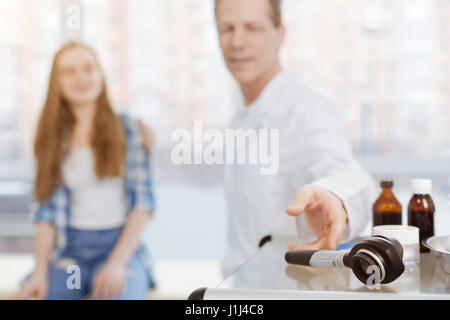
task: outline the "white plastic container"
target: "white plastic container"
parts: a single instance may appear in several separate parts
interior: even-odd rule
[[[403,261],[405,265],[412,265],[416,264],[420,262],[419,232],[419,228],[413,226],[393,225],[381,225],[373,227],[372,236],[379,235],[388,237],[393,238],[399,241],[403,248]]]

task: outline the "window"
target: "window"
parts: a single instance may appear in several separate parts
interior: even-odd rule
[[[2,75],[0,82],[0,183],[33,170],[24,170],[19,164],[30,164],[32,157],[32,141],[37,118],[45,95],[52,55],[66,38],[64,23],[67,16],[63,6],[71,2],[79,3],[82,14],[82,29],[76,34],[98,52],[105,71],[113,102],[118,111],[127,111],[142,119],[156,130],[166,131],[174,127],[192,127],[193,119],[206,121],[205,126],[225,126],[232,112],[237,88],[224,66],[216,34],[212,0],[157,0],[153,1],[131,0],[26,0],[20,1],[0,0],[0,58],[2,62]],[[447,0],[351,1],[284,0],[284,21],[288,29],[286,40],[281,53],[283,66],[300,67],[305,81],[324,92],[343,109],[347,117],[347,126],[356,152],[361,156],[415,158],[437,158],[450,155],[450,109],[449,26],[450,7]],[[31,175],[23,179],[31,182]]]

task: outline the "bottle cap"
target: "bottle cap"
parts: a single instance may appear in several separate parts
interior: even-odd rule
[[[392,180],[382,180],[380,184],[382,188],[392,188],[393,186],[394,185]]]
[[[432,190],[432,181],[428,179],[413,179],[412,181],[411,179],[411,184],[412,192],[415,194],[431,194]]]
[[[419,229],[413,226],[395,225],[381,225],[373,227],[372,236],[379,235],[393,238],[399,241],[402,245],[415,244],[419,244]]]

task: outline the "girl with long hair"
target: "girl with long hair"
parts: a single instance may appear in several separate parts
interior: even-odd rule
[[[88,296],[94,299],[145,299],[150,288],[154,286],[151,257],[147,247],[140,237],[147,222],[154,210],[150,166],[137,122],[124,115],[115,115],[109,100],[103,73],[93,50],[80,43],[72,42],[63,46],[54,57],[46,100],[40,116],[34,146],[36,164],[34,220],[36,224],[35,249],[35,267],[17,295],[16,299],[82,299]]]

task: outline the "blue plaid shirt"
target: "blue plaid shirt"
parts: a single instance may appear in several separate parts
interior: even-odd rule
[[[139,127],[136,121],[125,115],[119,115],[126,135],[127,148],[126,155],[126,168],[124,180],[125,195],[127,214],[136,209],[145,210],[149,211],[153,213],[155,208],[152,189],[150,163],[146,150],[143,143]],[[63,183],[44,204],[33,203],[33,211],[32,209],[35,224],[43,221],[52,223],[55,227],[56,231],[56,244],[52,256],[52,262],[60,257],[67,244],[67,234],[69,227],[70,218],[71,198],[70,191]],[[142,257],[148,271],[153,286],[152,258],[145,242],[141,240],[141,245],[138,252]]]

